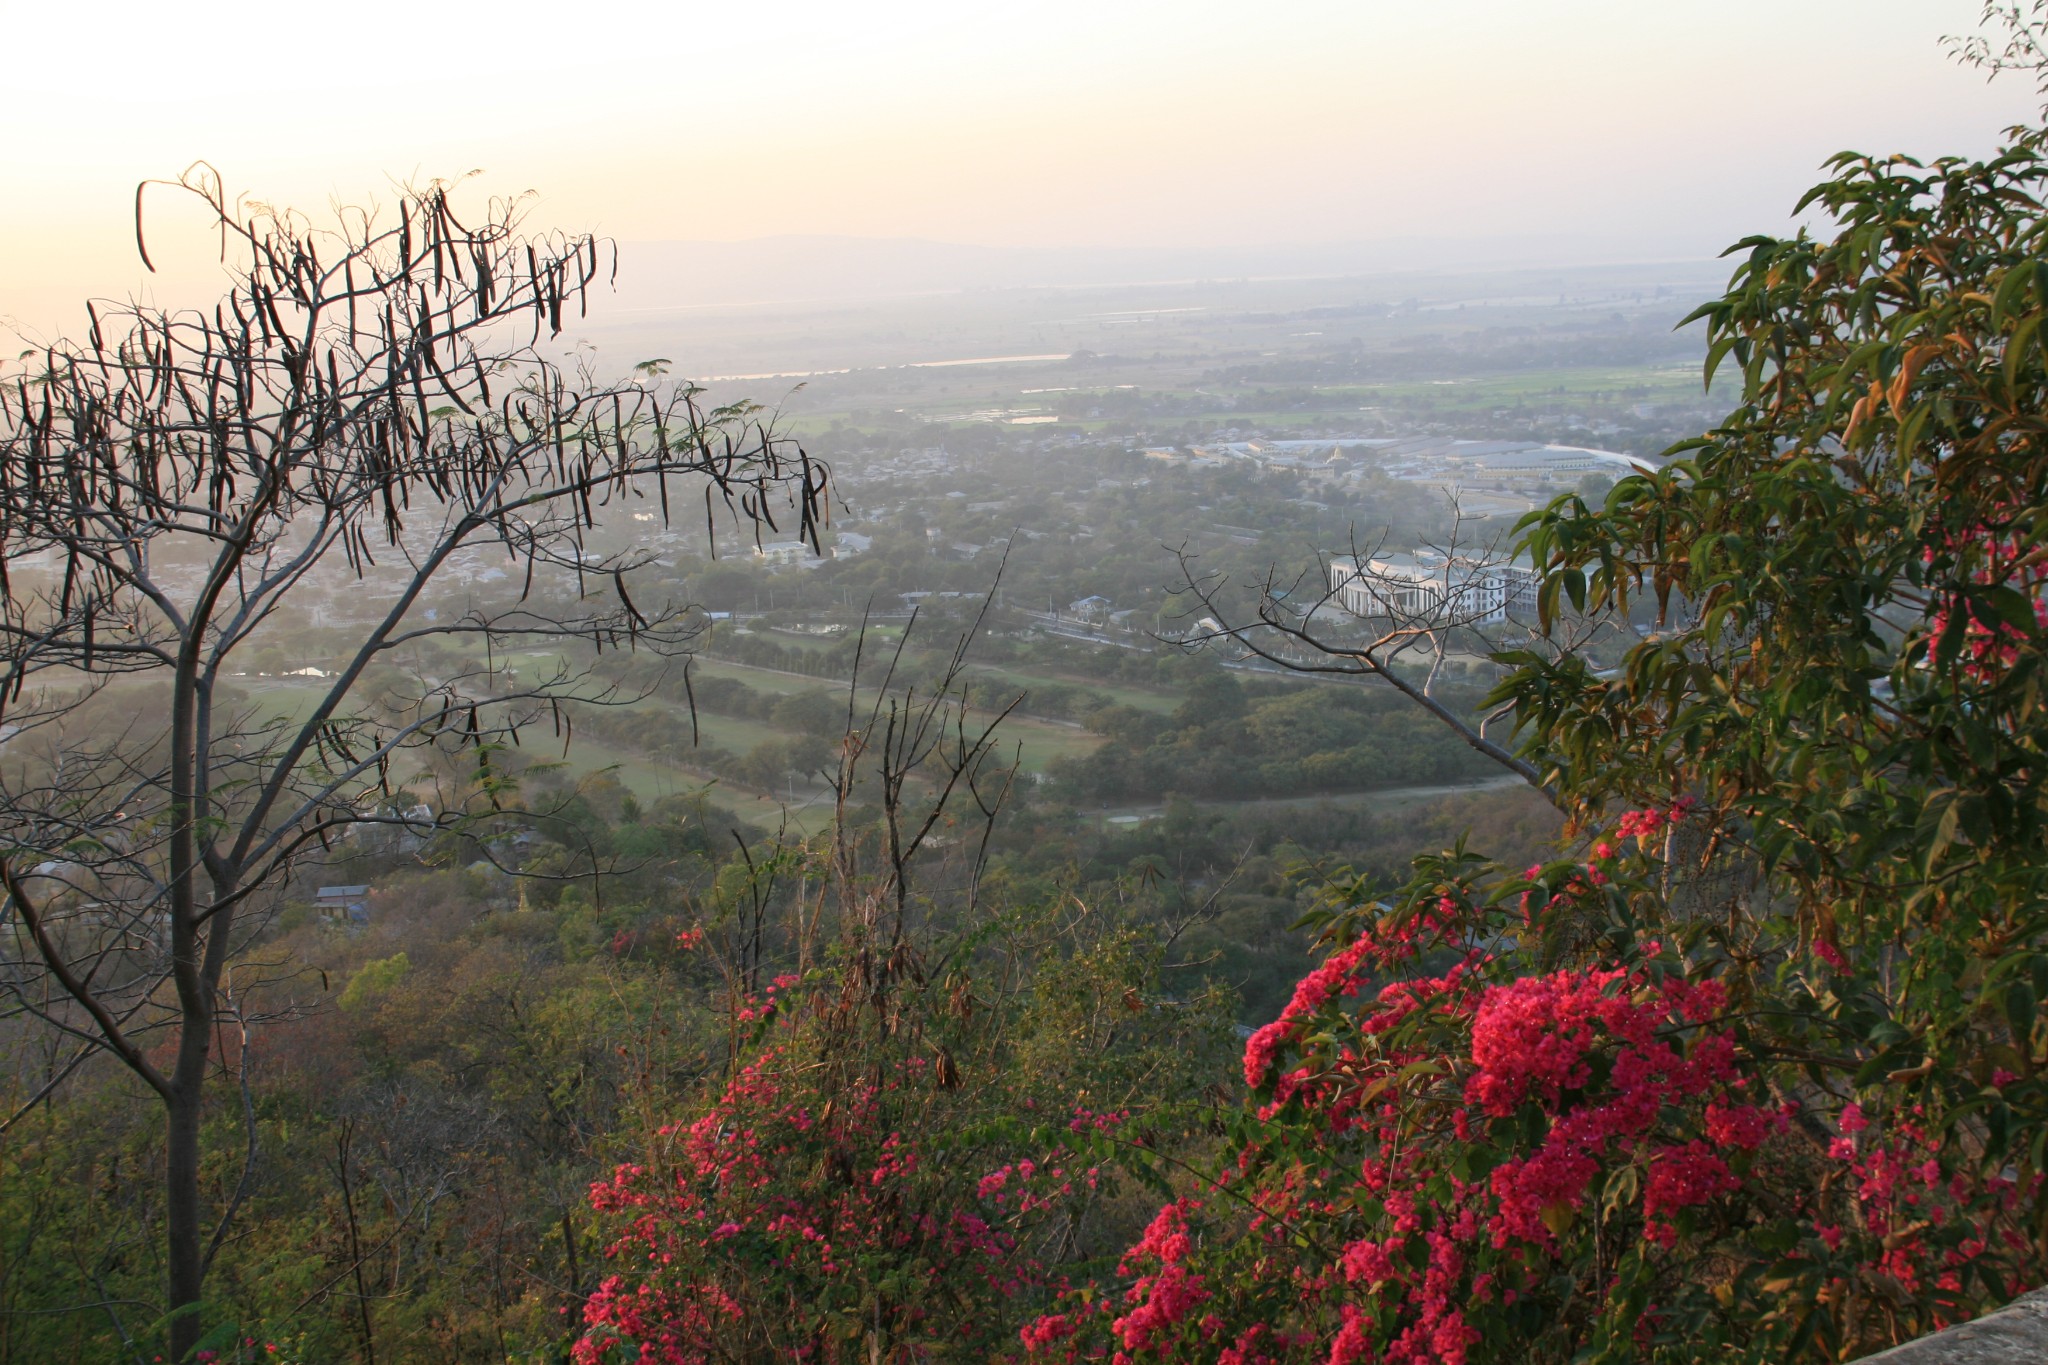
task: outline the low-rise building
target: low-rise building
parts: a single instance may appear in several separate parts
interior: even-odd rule
[[[754,548],[753,555],[757,563],[773,566],[802,565],[817,557],[811,545],[803,540],[763,542]]]
[[[1089,619],[1097,619],[1106,617],[1113,605],[1111,600],[1100,595],[1091,595],[1067,604],[1067,613]]]
[[[369,897],[371,888],[367,883],[319,887],[316,893],[315,905],[324,918],[354,924],[367,924],[369,919]]]
[[[1329,564],[1329,589],[1347,612],[1364,619],[1431,620],[1463,625],[1493,624],[1534,613],[1542,576],[1525,565],[1492,562],[1424,550],[1409,554],[1375,555],[1362,560],[1335,556]]]

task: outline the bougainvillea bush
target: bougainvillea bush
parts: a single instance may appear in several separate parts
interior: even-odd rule
[[[1610,670],[1570,654],[1514,653],[1498,697],[1579,840],[1559,863],[1505,870],[1461,849],[1424,861],[1396,895],[1338,886],[1322,919],[1328,955],[1244,1052],[1251,1102],[1233,1123],[1223,1160],[1182,1183],[1110,1276],[1074,1285],[1017,1339],[1030,1359],[1390,1362],[1845,1360],[1973,1315],[2048,1279],[2048,1095],[2039,1002],[2048,992],[2048,826],[2043,581],[2048,565],[2048,240],[2042,228],[2043,134],[2025,131],[1988,163],[1844,159],[1804,205],[1832,216],[1834,236],[1746,242],[1729,294],[1702,309],[1713,370],[1739,368],[1744,399],[1723,425],[1592,505],[1568,496],[1524,522],[1526,544],[1544,570],[1543,620],[1656,604],[1661,626]]]
[[[1050,953],[1021,999],[957,969],[973,955],[937,953],[957,968],[935,980],[907,947],[885,964],[853,947],[807,977],[787,973],[735,1002],[745,1033],[723,1080],[645,1137],[636,1156],[591,1190],[605,1229],[605,1264],[573,1356],[579,1365],[757,1360],[987,1359],[1009,1346],[1076,1269],[1088,1270],[1141,1223],[1145,1202],[1117,1178],[1117,1155],[1132,1144],[1181,1141],[1190,1115],[1206,1110],[1197,1078],[1227,1057],[1227,1002],[1219,993],[1169,1000],[1155,986],[1161,953],[1142,936],[1120,929]],[[1006,1075],[1028,1058],[1028,1074]],[[1142,1094],[1144,1116],[1128,1108]]]
[[[1555,864],[1494,885],[1482,860],[1459,852],[1425,862],[1418,880],[1393,902],[1354,902],[1328,919],[1337,949],[1302,983],[1289,1009],[1248,1041],[1244,1074],[1256,1100],[1236,1123],[1231,1161],[1168,1206],[1124,1257],[1122,1279],[1076,1290],[1019,1336],[1029,1353],[1052,1359],[1405,1362],[1838,1358],[1843,1347],[1965,1317],[2027,1279],[2038,1253],[2016,1175],[1988,1167],[1980,1141],[1955,1141],[1893,1082],[1867,1088],[1872,1109],[1762,1061],[1770,1026],[1731,998],[1732,974],[1697,942],[1660,940],[1638,910],[1657,903],[1655,857],[1621,839],[1600,841],[1588,862]],[[1815,1009],[1851,977],[1818,954],[1787,965],[1771,996]],[[1548,937],[1582,934],[1589,919],[1605,925],[1603,965],[1539,966]],[[1665,812],[1627,812],[1622,825],[1662,821]]]

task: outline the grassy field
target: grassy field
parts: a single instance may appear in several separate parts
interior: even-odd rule
[[[829,819],[829,802],[822,787],[799,785],[771,797],[716,778],[686,756],[676,763],[580,732],[560,760],[574,776],[609,769],[639,799],[650,802],[672,794],[706,792],[710,803],[754,824],[778,824],[782,807],[795,797],[791,823],[808,830]],[[1016,758],[1026,775],[1042,774],[1054,758],[1086,754],[1103,740],[1074,725],[1013,715],[1000,730],[1002,760]],[[977,669],[980,678],[1020,688],[1055,683],[1102,692],[1125,704],[1152,710],[1169,710],[1177,701],[1169,694],[1125,686],[1102,686],[1080,679],[1020,669]],[[785,738],[783,730],[766,721],[717,713],[699,707],[696,720],[700,745],[743,754],[767,740]],[[697,676],[735,679],[760,692],[782,695],[822,688],[838,692],[843,685],[725,661],[699,658],[692,668]],[[318,682],[254,679],[239,680],[266,715],[302,715],[323,692]],[[558,661],[553,653],[531,651],[508,660],[527,677],[543,677]],[[679,703],[651,698],[636,704],[640,709],[659,709],[687,725],[687,708]],[[560,752],[545,745],[533,749],[534,758],[553,761]],[[863,708],[873,704],[874,692],[863,688],[858,700]]]
[[[1049,685],[1075,688],[1107,696],[1116,704],[1161,714],[1172,711],[1182,700],[1177,693],[1119,683],[1107,683],[1087,678],[1005,664],[1007,665],[970,665],[970,672],[978,678],[994,679],[1022,690]]]
[[[1282,812],[1329,806],[1343,808],[1358,807],[1379,810],[1395,810],[1480,792],[1521,788],[1524,782],[1517,776],[1506,774],[1462,782],[1430,783],[1408,786],[1319,793],[1305,796],[1252,798],[1237,800],[1197,800],[1189,803],[1197,809],[1234,813],[1261,811]],[[1097,807],[1093,815],[1110,825],[1127,826],[1163,816],[1167,808],[1162,803]]]
[[[1015,748],[1021,747],[1022,770],[1031,775],[1043,772],[1053,758],[1078,756],[1092,751],[1103,742],[1101,738],[1079,728],[1022,717],[1013,717],[1004,723],[999,735],[1005,742],[1004,752],[1006,756]]]
[[[1013,715],[1001,728],[1004,757],[1017,752],[1024,772],[1031,774],[1043,772],[1054,758],[1088,753],[1102,742],[1100,737],[1072,725]],[[700,743],[743,754],[765,740],[783,737],[783,732],[768,722],[719,714],[700,708],[697,715]],[[592,741],[587,749],[603,761],[586,763],[582,756],[587,742],[579,737],[572,747],[567,762],[575,771],[623,762],[622,779],[637,792],[657,769],[640,755],[619,755]],[[759,690],[788,693],[819,685],[815,682],[721,661],[715,665],[718,675],[738,679]],[[643,708],[661,707],[686,723],[686,708],[674,703],[652,700],[640,703]],[[864,688],[858,699],[862,709],[872,705],[874,693]]]
[[[735,679],[759,691],[783,695],[809,690],[814,687],[831,685],[822,680],[809,679],[786,673],[756,668],[746,665],[699,656],[690,667],[693,678],[712,677]]]
[[[1396,381],[1321,392],[1339,392],[1368,404],[1394,399],[1426,400],[1433,406],[1446,410],[1475,409],[1488,411],[1511,404],[1538,405],[1593,396],[1642,402],[1690,402],[1702,399],[1702,371],[1694,365],[1607,370],[1585,369],[1522,372],[1445,381]],[[1716,393],[1732,400],[1733,388],[1725,379],[1716,385]]]
[[[1100,744],[1100,738],[1074,726],[1025,716],[1014,716],[1004,724],[1003,733],[1012,743],[1021,743],[1024,771],[1032,773],[1043,771],[1052,758],[1089,752]],[[995,678],[1024,690],[1036,683],[1084,687],[1111,695],[1121,703],[1153,710],[1170,710],[1178,701],[1170,694],[1123,686],[1099,686],[1082,679],[989,666],[971,670],[980,678]],[[705,675],[736,679],[757,690],[785,694],[821,687],[843,696],[843,684],[808,679],[722,660],[700,660],[693,668]],[[759,722],[730,718],[699,710],[699,721],[704,740],[738,752],[778,732]],[[863,688],[859,700],[863,707],[873,704],[873,691]]]
[[[700,707],[696,717],[699,746],[712,746],[743,754],[764,741],[783,738],[785,733],[766,721],[730,716],[706,710]],[[688,725],[688,708],[650,700],[639,704],[638,709],[659,709],[667,711],[683,724]]]
[[[621,747],[581,738],[574,742],[565,761],[569,771],[578,775],[609,769],[638,797],[646,802],[677,793],[704,793],[709,804],[756,825],[778,825],[787,806],[790,825],[807,833],[823,828],[831,820],[830,792],[820,784],[795,783],[791,788],[771,794],[755,792],[737,783],[719,780],[687,763],[673,764]],[[1052,758],[1084,754],[1102,742],[1099,737],[1074,728],[1013,716],[1000,730],[999,760],[1006,763],[1015,757],[1026,776],[1043,772]],[[774,733],[757,723],[700,713],[704,740],[740,752],[745,746],[737,741],[745,735]]]
[[[566,759],[569,771],[579,775],[610,769],[627,789],[645,803],[671,795],[701,795],[709,807],[752,825],[776,828],[783,822],[785,809],[790,826],[808,835],[829,825],[831,809],[829,797],[821,788],[795,787],[793,805],[785,792],[773,796],[754,792],[706,774],[592,740],[577,740]]]

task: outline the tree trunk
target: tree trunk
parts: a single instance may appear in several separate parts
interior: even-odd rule
[[[192,1357],[204,1327],[199,1310],[204,1272],[202,1215],[199,1190],[201,1101],[200,1087],[181,1088],[166,1104],[168,1127],[166,1146],[166,1193],[168,1309],[177,1314],[169,1328],[170,1361],[183,1363]]]

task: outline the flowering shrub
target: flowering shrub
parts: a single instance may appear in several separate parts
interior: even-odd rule
[[[1033,1283],[1034,1269],[1014,1258],[1016,1238],[989,1221],[974,1201],[962,1201],[915,1136],[889,1127],[900,1093],[931,1086],[930,1068],[921,1058],[902,1059],[880,1081],[861,1079],[828,1099],[809,1083],[787,1044],[769,1047],[740,1070],[714,1104],[692,1122],[663,1128],[660,1165],[625,1164],[591,1190],[593,1207],[618,1221],[607,1255],[614,1268],[584,1309],[590,1329],[574,1350],[579,1365],[615,1360],[689,1362],[726,1358],[739,1341],[818,1360],[834,1358],[850,1340],[957,1346],[973,1341],[977,1320],[995,1314],[984,1306]]]
[[[1112,1166],[1131,1145],[1159,1141],[1179,1101],[1154,1097],[1143,1116],[1070,1098],[1129,1091],[1131,1079],[1213,1070],[1222,1060],[1199,1041],[1226,1036],[1214,999],[1142,1008],[1158,952],[1136,952],[1129,936],[1118,935],[1041,967],[1041,1008],[981,1009],[965,979],[923,992],[912,979],[894,978],[877,1011],[875,985],[849,990],[858,969],[774,976],[757,995],[737,993],[727,1008],[743,1047],[729,1076],[681,1119],[660,1124],[632,1159],[590,1190],[606,1233],[605,1272],[585,1304],[577,1365],[758,1359],[842,1360],[989,1359],[1013,1344],[1079,1261],[1117,1246],[1134,1224],[1117,1221]],[[1069,1033],[1071,1004],[1100,996],[1119,1000],[1111,1038],[1085,1042]],[[1017,1047],[1044,1059],[1056,1048],[1069,1072],[1045,1060],[1032,1075],[1015,1074]]]
[[[2028,519],[2024,509],[1995,507],[1995,521],[1976,523],[1959,532],[1938,535],[1923,553],[1921,562],[1930,577],[1951,579],[1930,596],[1926,644],[1934,660],[1948,659],[1963,678],[1976,683],[1993,683],[2021,662],[2024,651],[2048,624],[2048,601],[2042,597],[2048,586],[2048,567],[2030,553],[2030,545],[2009,530]]]
[[[1726,972],[1647,936],[1630,937],[1612,964],[1528,970],[1526,878],[1481,886],[1477,858],[1430,859],[1396,906],[1365,904],[1356,886],[1331,924],[1337,944],[1277,1021],[1250,1037],[1244,1063],[1256,1096],[1230,1156],[1204,1192],[1170,1202],[1123,1260],[1119,1285],[1077,1288],[1019,1335],[1024,1355],[1052,1361],[1431,1362],[1700,1359],[1704,1343],[1728,1358],[1764,1360],[1865,1338],[1854,1317],[1879,1311],[1928,1326],[1963,1317],[1985,1286],[2023,1280],[2033,1250],[2016,1219],[2015,1186],[1903,1113],[1878,1137],[1865,1112],[1758,1064],[1758,1036],[1731,1004]],[[1533,926],[1598,909],[1625,919],[1648,896],[1651,859],[1607,845],[1599,884],[1583,863],[1536,869],[1540,886],[1556,885]],[[1614,837],[1639,836],[1686,817],[1676,806],[1624,815]]]

